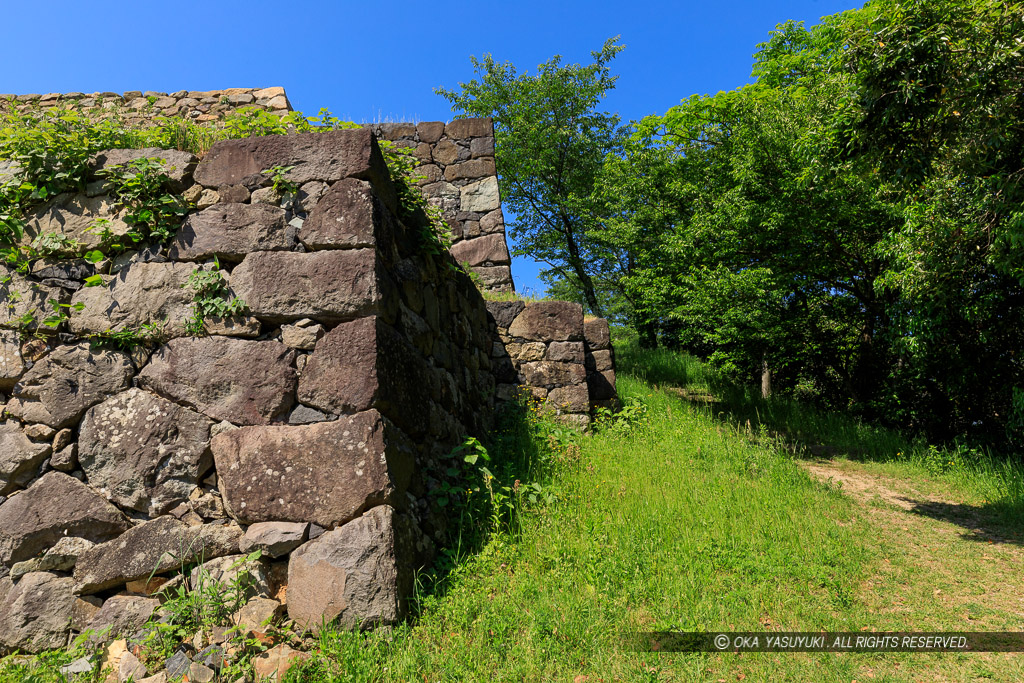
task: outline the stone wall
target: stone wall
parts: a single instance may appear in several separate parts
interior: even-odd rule
[[[228,577],[247,553],[261,549],[263,557],[245,565],[256,581],[250,612],[285,614],[303,629],[334,620],[355,628],[392,623],[403,617],[415,570],[427,563],[446,523],[431,494],[445,477],[444,457],[468,435],[486,437],[496,400],[510,398],[521,382],[574,425],[586,425],[589,407],[613,394],[614,375],[606,322],[585,320],[579,305],[562,302],[487,302],[453,256],[424,242],[425,214],[400,205],[373,131],[362,129],[220,141],[200,160],[182,151],[109,149],[92,159],[93,171],[140,156],[164,158],[175,188],[195,204],[170,244],[143,244],[95,263],[74,256],[36,259],[24,273],[0,265],[0,400],[6,403],[0,426],[0,650],[34,651],[65,644],[69,632],[111,627],[108,637],[134,634],[159,605],[154,590],[198,579],[203,572],[181,575],[181,567],[202,561],[211,576]],[[25,245],[43,233],[60,233],[86,249],[105,249],[127,229],[122,212],[98,176],[80,193],[54,197],[27,220]],[[205,334],[192,335],[192,277],[221,277],[227,296],[244,300],[244,312],[205,321]],[[288,178],[300,188],[297,198],[279,196],[261,170],[289,165]],[[159,346],[111,343],[144,329],[160,330]],[[69,314],[54,327],[40,324],[53,301]],[[97,218],[107,219],[111,237],[88,230]],[[477,140],[484,136],[452,133],[448,140]]]
[[[514,289],[495,165],[493,124],[490,118],[474,118],[449,122],[399,123],[377,124],[372,127],[379,136],[409,150],[421,162],[414,172],[422,178],[419,183],[429,202],[439,207],[451,230],[451,253],[461,263],[466,264],[478,275],[486,289],[497,291],[510,291]]]
[[[217,121],[226,113],[244,108],[260,109],[279,115],[292,110],[283,87],[262,88],[232,88],[208,91],[180,91],[169,93],[149,91],[74,93],[24,94],[0,94],[0,110],[7,108],[24,113],[43,108],[68,108],[87,112],[100,118],[117,116],[132,124],[149,121],[156,117],[180,115],[201,122]]]
[[[390,123],[368,125],[380,139],[394,141],[397,146],[406,148],[421,162],[415,172],[423,178],[419,183],[431,203],[439,207],[451,229],[452,253],[460,263],[467,264],[479,277],[484,288],[496,291],[514,291],[495,166],[493,125],[489,118],[456,120],[452,122]],[[181,91],[170,93],[147,91],[89,93],[0,95],[0,112],[6,107],[22,112],[61,107],[85,111],[98,118],[119,117],[131,125],[147,124],[158,117],[179,115],[201,123],[216,123],[227,113],[248,109],[260,109],[279,116],[293,110],[283,87],[269,87],[260,89],[237,88],[209,91]]]
[[[589,426],[592,408],[599,406],[614,407],[616,402],[614,366],[608,324],[604,319],[585,319],[582,308],[579,304],[559,301],[487,301],[495,336],[491,352],[499,399],[510,400],[523,388],[563,421],[574,426],[585,428]]]

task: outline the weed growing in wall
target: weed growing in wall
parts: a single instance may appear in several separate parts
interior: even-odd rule
[[[219,263],[215,262],[213,270],[197,269],[192,272],[184,286],[192,290],[193,296],[191,315],[186,321],[185,328],[187,333],[194,336],[200,336],[206,334],[206,321],[211,318],[227,318],[244,312],[245,304],[241,299],[232,296],[223,273],[219,268]]]

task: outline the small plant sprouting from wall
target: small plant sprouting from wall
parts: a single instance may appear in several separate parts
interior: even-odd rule
[[[243,313],[246,309],[244,302],[240,299],[232,296],[223,273],[219,268],[219,263],[215,262],[213,270],[195,269],[184,286],[190,288],[193,293],[191,315],[185,322],[185,331],[192,336],[201,336],[206,334],[206,321],[212,318],[226,318]]]

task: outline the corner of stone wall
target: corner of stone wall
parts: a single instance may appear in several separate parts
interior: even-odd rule
[[[430,203],[440,208],[451,232],[451,254],[461,264],[467,264],[479,278],[484,289],[494,291],[514,291],[514,285],[511,274],[511,259],[507,244],[495,164],[493,121],[489,118],[471,118],[449,122],[395,123],[374,124],[372,128],[380,137],[408,150],[420,162],[413,174],[423,177],[418,183]]]
[[[612,350],[607,320],[601,319],[585,319],[581,305],[562,301],[512,301],[487,301],[493,332],[492,357],[499,399],[507,401],[514,400],[517,392],[525,390],[563,422],[581,428],[589,427],[592,408],[600,406],[614,407],[616,400]]]

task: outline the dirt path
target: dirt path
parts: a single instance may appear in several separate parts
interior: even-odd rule
[[[874,574],[859,589],[860,596],[881,615],[904,620],[908,629],[919,630],[932,626],[966,631],[1017,630],[1024,628],[1024,549],[1020,535],[1003,533],[992,522],[991,516],[982,507],[923,494],[909,481],[878,475],[859,463],[843,460],[802,461],[800,465],[816,479],[836,486],[858,504],[861,522],[869,528],[877,547],[880,562]]]

